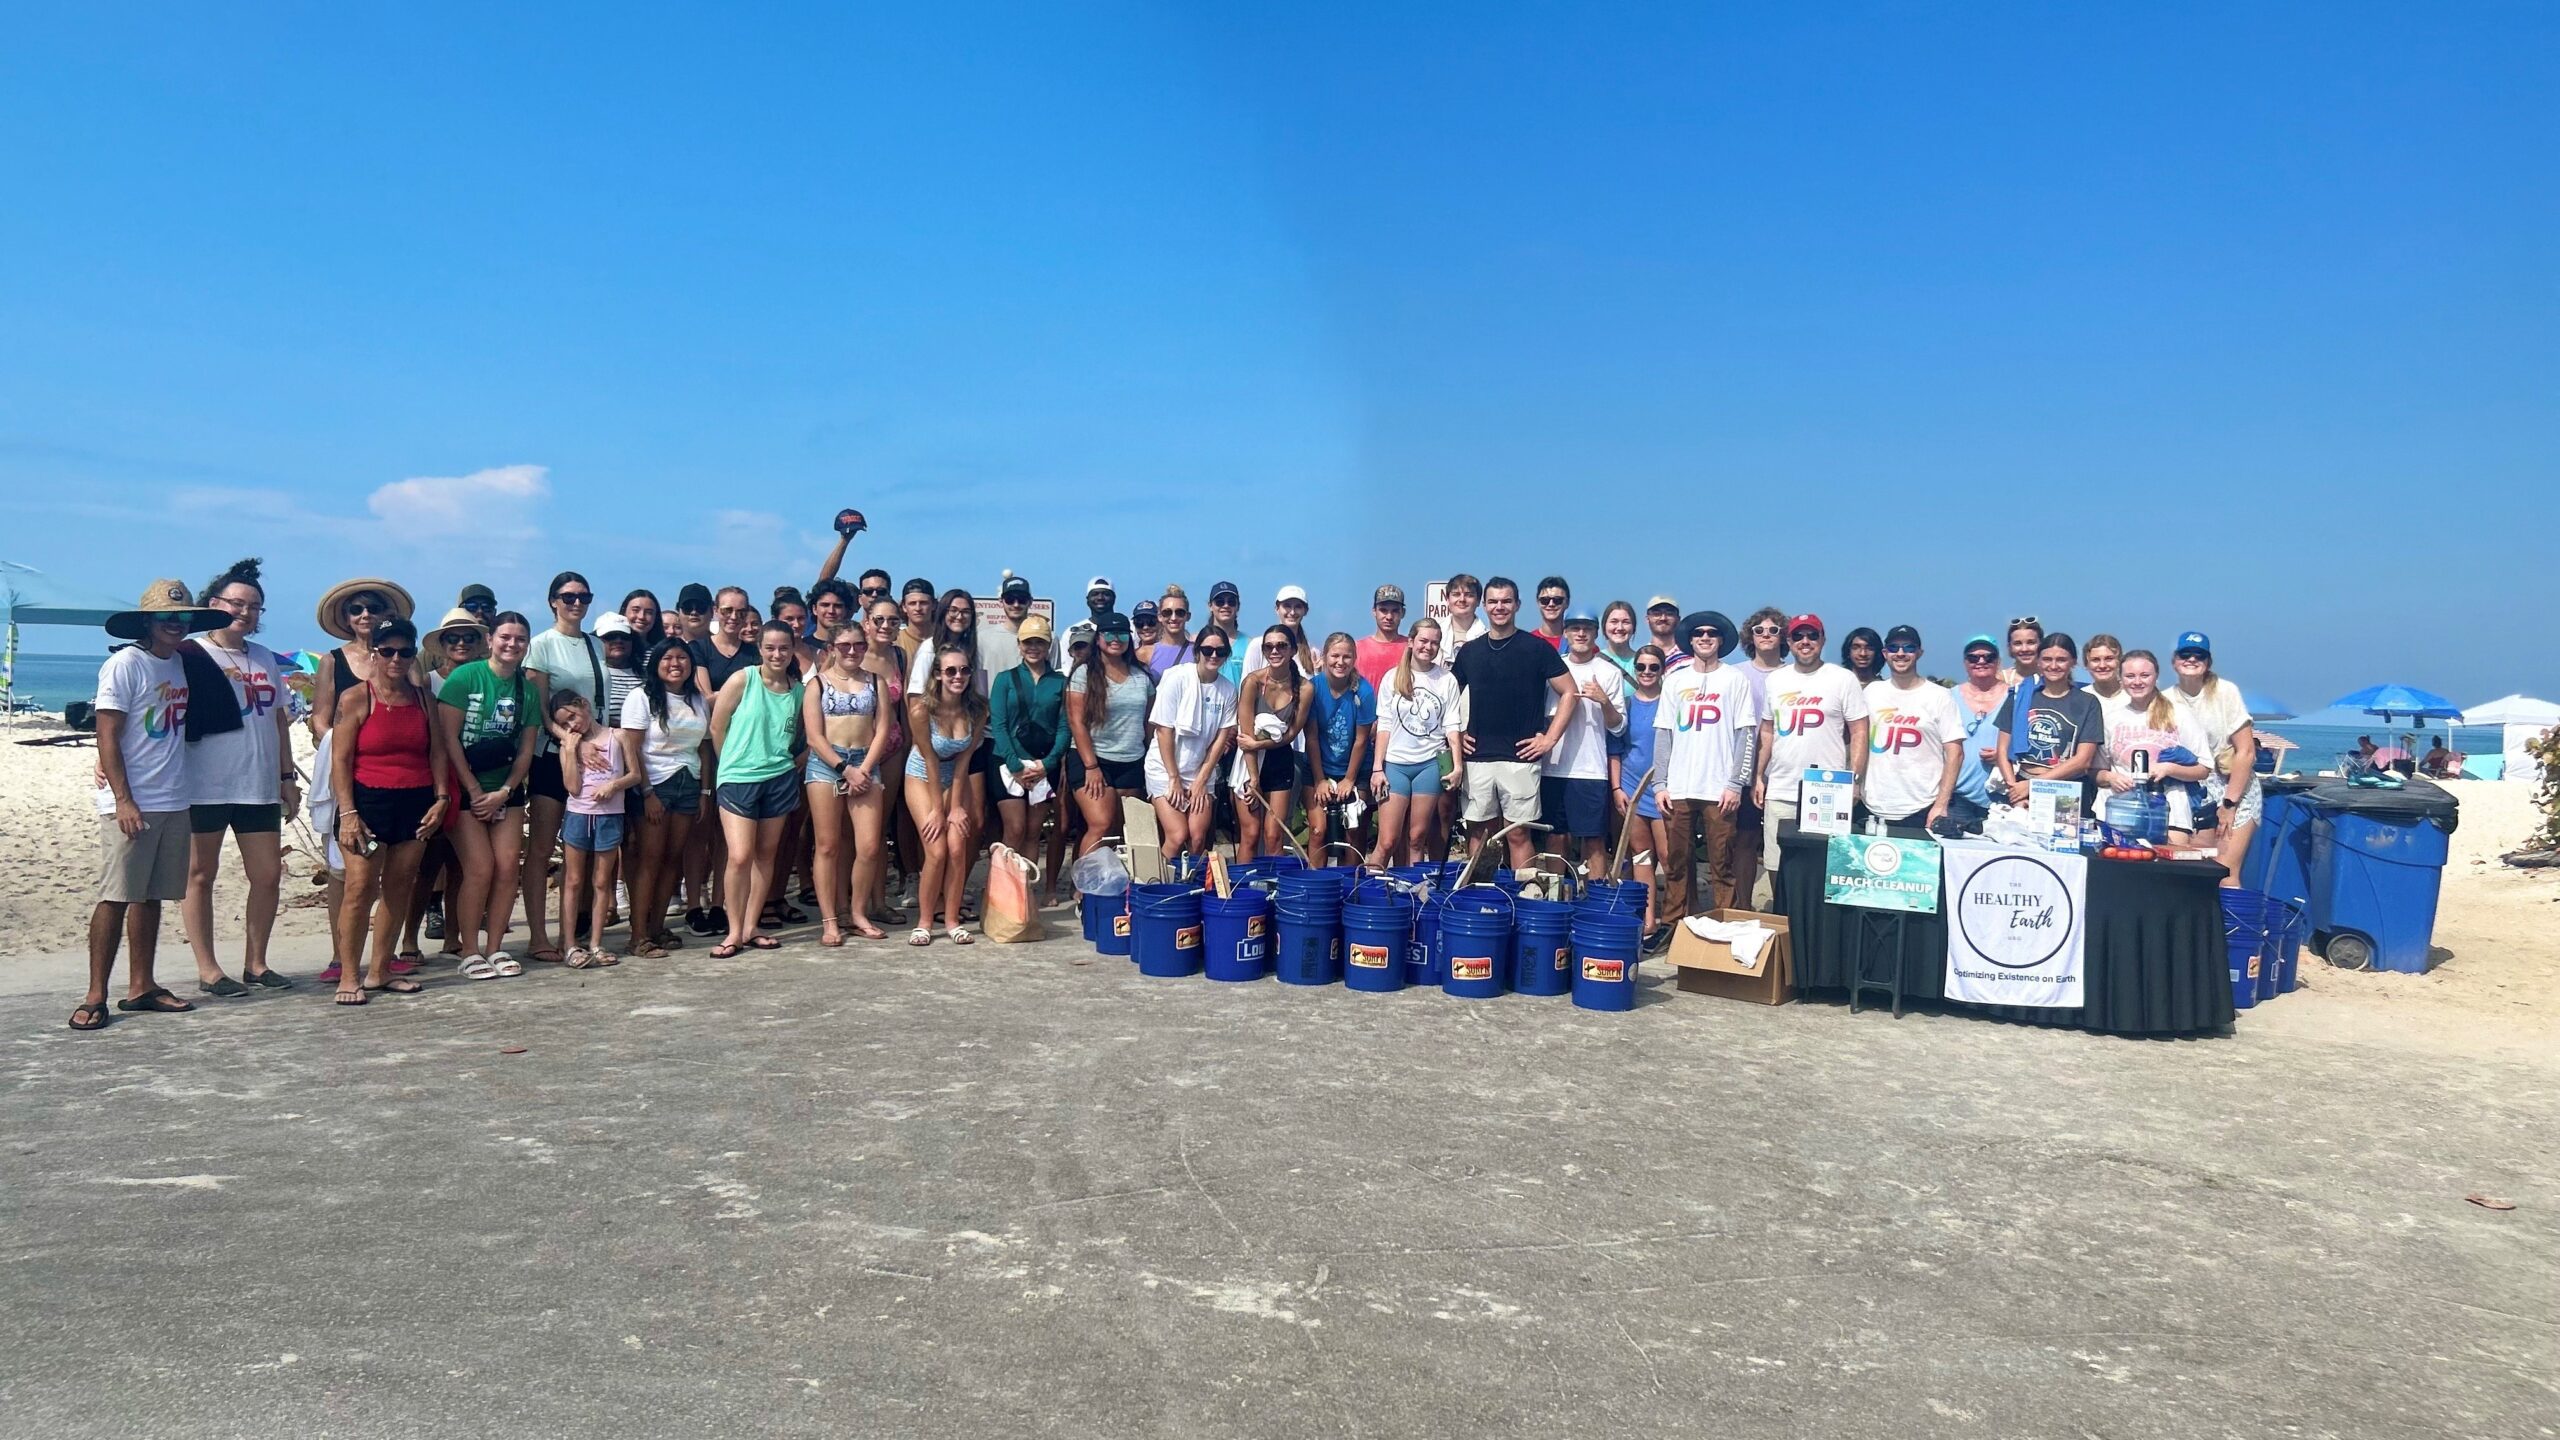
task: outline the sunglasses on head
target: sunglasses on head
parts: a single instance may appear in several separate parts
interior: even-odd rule
[[[2013,630],[2024,627],[2040,627],[2040,618],[2034,615],[2026,615],[2018,617],[2013,617],[2008,623],[2008,628]]]

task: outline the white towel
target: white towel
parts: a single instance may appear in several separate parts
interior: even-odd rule
[[[1691,933],[1704,940],[1725,943],[1731,948],[1737,964],[1747,970],[1756,969],[1762,953],[1775,933],[1758,920],[1719,921],[1705,916],[1691,916],[1683,922]]]

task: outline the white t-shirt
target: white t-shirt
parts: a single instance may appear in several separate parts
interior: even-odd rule
[[[1576,661],[1568,655],[1563,658],[1568,677],[1578,693],[1584,683],[1596,683],[1618,717],[1615,726],[1605,724],[1601,704],[1578,695],[1569,701],[1548,692],[1546,712],[1551,718],[1558,704],[1571,703],[1576,709],[1556,747],[1547,754],[1541,773],[1566,779],[1608,779],[1607,736],[1624,733],[1626,721],[1626,685],[1624,673],[1606,656],[1595,654],[1589,661]]]
[[[238,651],[222,649],[208,633],[194,640],[226,675],[243,723],[238,730],[207,736],[192,745],[186,761],[190,802],[198,804],[267,805],[279,802],[282,767],[275,714],[286,702],[280,663],[272,650],[251,639]],[[217,697],[206,696],[201,703],[219,703]]]
[[[671,779],[682,770],[700,774],[700,748],[709,735],[709,704],[691,691],[667,695],[666,716],[662,721],[651,714],[646,693],[636,689],[626,697],[619,718],[619,728],[642,732],[642,756],[648,782],[654,786]]]
[[[1897,819],[1922,814],[1935,803],[1945,768],[1947,743],[1962,745],[1966,732],[1962,714],[1947,688],[1925,680],[1905,691],[1886,679],[1865,686],[1870,722],[1868,762],[1861,789],[1867,807],[1880,815]]]
[[[1378,732],[1383,738],[1384,763],[1415,764],[1435,759],[1448,747],[1447,734],[1458,711],[1459,685],[1449,665],[1442,664],[1426,669],[1416,668],[1411,697],[1397,694],[1392,671],[1378,686]]]
[[[1727,790],[1739,790],[1742,782],[1738,769],[1743,735],[1759,725],[1758,690],[1744,668],[1726,664],[1709,673],[1693,666],[1667,676],[1655,716],[1657,735],[1655,762],[1661,769],[1661,782],[1669,797],[1686,800],[1721,800]]]
[[[99,711],[116,711],[125,716],[118,735],[129,792],[138,809],[147,815],[186,811],[190,805],[186,745],[182,729],[189,699],[184,665],[174,654],[163,661],[139,643],[113,653],[101,668],[94,704]],[[115,814],[115,796],[110,788],[101,784],[94,797],[99,816]],[[270,767],[270,782],[278,771]]]
[[[1462,626],[1454,616],[1440,621],[1443,632],[1442,654],[1454,656],[1458,649],[1472,639],[1487,633],[1490,624],[1479,609],[1471,626]]]
[[[1203,683],[1195,663],[1172,666],[1158,682],[1148,720],[1173,732],[1175,737],[1175,761],[1185,784],[1195,779],[1220,730],[1232,730],[1236,720],[1237,686],[1222,675]],[[1165,774],[1159,747],[1150,740],[1145,752],[1145,773],[1152,789],[1167,786],[1171,778]]]
[[[2211,766],[2218,783],[2208,797],[2218,802],[2228,791],[2229,767],[2219,753],[2240,729],[2252,723],[2239,687],[2223,680],[2193,698],[2174,685],[2164,691],[2183,715],[2192,721],[2211,749],[2198,753],[2200,762]],[[2258,776],[2251,774],[2247,787],[2254,789],[2261,784]]]
[[[2173,725],[2166,730],[2151,726],[2147,710],[2137,712],[2129,703],[2110,714],[2099,768],[2130,773],[2135,750],[2146,751],[2155,763],[2172,747],[2184,747],[2200,764],[2212,765],[2212,746],[2191,713],[2172,702]],[[2176,829],[2193,829],[2193,792],[2187,784],[2160,785],[2166,799],[2166,824]],[[2096,792],[2101,805],[2118,792],[2102,784]]]
[[[530,639],[523,666],[546,674],[549,695],[556,698],[565,689],[586,697],[592,714],[608,714],[607,695],[598,688],[610,671],[605,665],[601,642],[591,634],[567,635],[547,627]],[[538,755],[557,754],[558,746],[549,736],[546,715],[536,742]]]
[[[1849,769],[1847,725],[1869,716],[1864,690],[1852,672],[1837,664],[1825,663],[1809,674],[1792,665],[1765,676],[1767,714],[1774,732],[1766,793],[1771,801],[1795,802],[1805,769]]]

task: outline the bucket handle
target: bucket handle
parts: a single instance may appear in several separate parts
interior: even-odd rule
[[[1459,887],[1451,892],[1452,898],[1466,890],[1477,889],[1488,889],[1503,900],[1505,908],[1512,916],[1515,924],[1517,920],[1517,907],[1515,899],[1510,893],[1489,882],[1479,882]]]

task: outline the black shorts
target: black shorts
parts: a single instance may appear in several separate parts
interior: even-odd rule
[[[1257,788],[1266,794],[1283,794],[1300,787],[1303,756],[1298,751],[1282,748],[1260,751],[1255,770]]]
[[[1100,760],[1101,771],[1107,785],[1114,789],[1145,795],[1146,790],[1143,759],[1120,761],[1105,757]],[[1066,758],[1066,779],[1069,790],[1081,789],[1086,776],[1086,771],[1079,753],[1071,750]]]
[[[378,844],[387,846],[413,841],[435,799],[434,787],[378,789],[360,783],[355,786],[354,809]]]
[[[553,800],[565,806],[568,796],[557,751],[538,754],[534,757],[525,792],[531,797]]]
[[[219,835],[227,831],[242,835],[280,832],[282,815],[280,804],[197,803],[190,807],[190,832],[197,835]]]
[[[1547,776],[1541,780],[1541,820],[1558,836],[1580,839],[1606,838],[1611,807],[1606,779]]]

